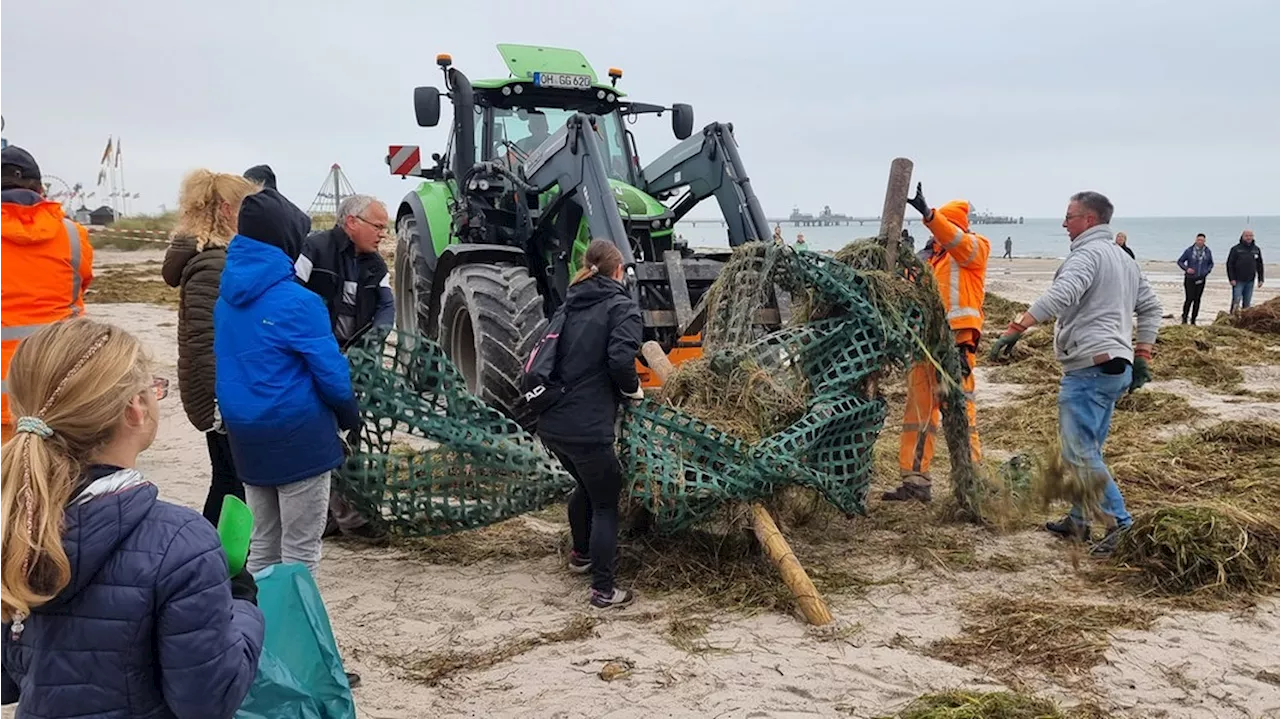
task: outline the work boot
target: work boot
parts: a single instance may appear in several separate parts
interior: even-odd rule
[[[1113,526],[1105,533],[1104,537],[1092,546],[1090,550],[1090,556],[1099,559],[1106,559],[1111,557],[1115,550],[1121,537],[1128,527]]]
[[[903,481],[896,489],[890,492],[886,492],[882,494],[882,501],[906,501],[917,500],[926,504],[931,502],[931,485],[927,484],[918,484],[906,481]]]
[[[368,545],[380,547],[389,545],[390,539],[389,533],[384,529],[378,527],[371,523],[370,522],[343,533],[343,536],[351,538]]]
[[[578,553],[575,551],[571,551],[569,556],[568,565],[570,571],[577,574],[585,574],[591,571],[592,563],[589,557]]]
[[[1060,520],[1047,522],[1044,526],[1045,530],[1061,538],[1071,540],[1087,541],[1091,536],[1091,528],[1087,522],[1077,522],[1069,513]]]
[[[593,589],[591,595],[590,604],[597,609],[602,609],[621,608],[630,604],[634,599],[634,593],[628,590],[615,588],[612,592],[608,593],[599,592]]]

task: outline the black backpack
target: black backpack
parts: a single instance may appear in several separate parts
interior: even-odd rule
[[[520,386],[524,405],[522,415],[534,419],[549,409],[569,391],[569,387],[565,386],[558,375],[557,355],[559,338],[565,323],[565,311],[563,306],[554,313],[542,335],[533,348],[524,365]]]

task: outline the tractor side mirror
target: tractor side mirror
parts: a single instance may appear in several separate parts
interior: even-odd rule
[[[417,87],[414,91],[414,108],[417,122],[420,127],[434,127],[439,123],[441,111],[440,92],[436,87]]]
[[[693,109],[690,104],[676,103],[672,107],[672,125],[674,134],[677,139],[682,140],[686,139],[692,135],[694,122]]]

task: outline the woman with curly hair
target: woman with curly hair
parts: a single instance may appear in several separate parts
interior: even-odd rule
[[[181,288],[178,324],[178,379],[182,402],[189,420],[196,429],[205,433],[212,469],[212,480],[203,510],[204,517],[216,525],[224,497],[229,494],[244,500],[244,490],[236,472],[226,431],[222,426],[215,399],[215,364],[213,350],[213,311],[217,300],[228,246],[237,229],[237,217],[243,198],[260,190],[259,185],[238,175],[200,170],[188,174],[181,186],[179,201],[179,219],[164,260],[162,273],[167,285]]]

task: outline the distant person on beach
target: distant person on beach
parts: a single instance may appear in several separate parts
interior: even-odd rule
[[[900,243],[909,250],[907,251],[915,252],[915,239],[910,233],[908,229],[904,227],[901,233]]]
[[[1136,260],[1135,254],[1127,245],[1127,235],[1123,232],[1119,232],[1115,234],[1115,244],[1119,246],[1123,251],[1129,255],[1129,257]]]
[[[923,259],[933,273],[955,344],[962,358],[962,387],[966,400],[971,455],[976,466],[981,458],[974,399],[976,354],[981,335],[985,289],[985,276],[991,248],[988,238],[969,230],[970,203],[963,200],[952,201],[935,210],[923,198],[922,187],[918,182],[915,195],[908,203],[920,212],[931,235],[928,255]],[[938,370],[931,362],[921,361],[911,366],[899,454],[900,486],[882,495],[882,501],[931,501],[931,480],[929,472],[940,422],[941,403]]]
[[[1010,260],[1013,258],[1012,254],[1012,250],[1013,244],[1011,236],[1007,236],[1004,245],[1004,254],[1001,259],[1006,259]]]
[[[1260,249],[1255,243],[1253,230],[1244,230],[1237,245],[1233,246],[1229,253],[1226,263],[1228,278],[1232,287],[1232,298],[1230,312],[1234,315],[1238,310],[1251,308],[1254,285],[1262,288],[1264,279],[1264,263]]]
[[[784,239],[783,232],[780,223],[775,225],[773,236],[774,242],[779,245],[785,244]]]
[[[93,280],[93,249],[86,229],[67,217],[61,204],[46,198],[40,169],[32,155],[14,144],[0,150],[0,210],[3,228],[3,279],[0,285],[0,303],[3,307],[0,334],[0,378],[7,377],[9,363],[21,340],[49,324],[84,313],[84,295]],[[6,442],[14,431],[8,395],[0,389],[0,415],[3,423],[0,435]]]
[[[238,213],[243,199],[258,190],[260,185],[244,177],[201,169],[189,173],[180,186],[178,223],[164,257],[161,274],[168,286],[180,288],[177,330],[178,360],[177,366],[180,397],[188,420],[196,430],[204,434],[211,466],[211,480],[203,508],[204,517],[216,527],[225,496],[231,495],[244,500],[244,490],[237,474],[226,429],[218,413],[215,396],[214,315],[229,244],[236,233]]]
[[[1195,325],[1200,308],[1201,301],[1207,278],[1214,266],[1214,262],[1211,250],[1206,245],[1206,234],[1200,233],[1196,237],[1192,246],[1187,248],[1177,262],[1178,266],[1184,271],[1184,290],[1185,298],[1181,316],[1181,323]]]
[[[1102,449],[1107,437],[1115,404],[1127,392],[1134,392],[1151,379],[1148,367],[1162,315],[1160,301],[1137,264],[1120,252],[1108,224],[1113,215],[1113,204],[1100,193],[1085,191],[1071,197],[1063,224],[1071,240],[1069,253],[1056,272],[1051,287],[1000,336],[991,349],[991,358],[1009,354],[1027,328],[1056,318],[1054,352],[1064,371],[1058,395],[1060,452],[1065,468],[1080,485],[1104,486],[1100,509],[1108,525],[1105,536],[1090,549],[1093,556],[1108,557],[1132,521],[1121,493],[1104,460]],[[1085,509],[1077,503],[1063,519],[1046,523],[1044,529],[1062,538],[1088,540],[1091,536]],[[1133,344],[1135,312],[1137,343]]]
[[[795,246],[798,249],[807,249],[807,245],[803,232],[797,235]]]

